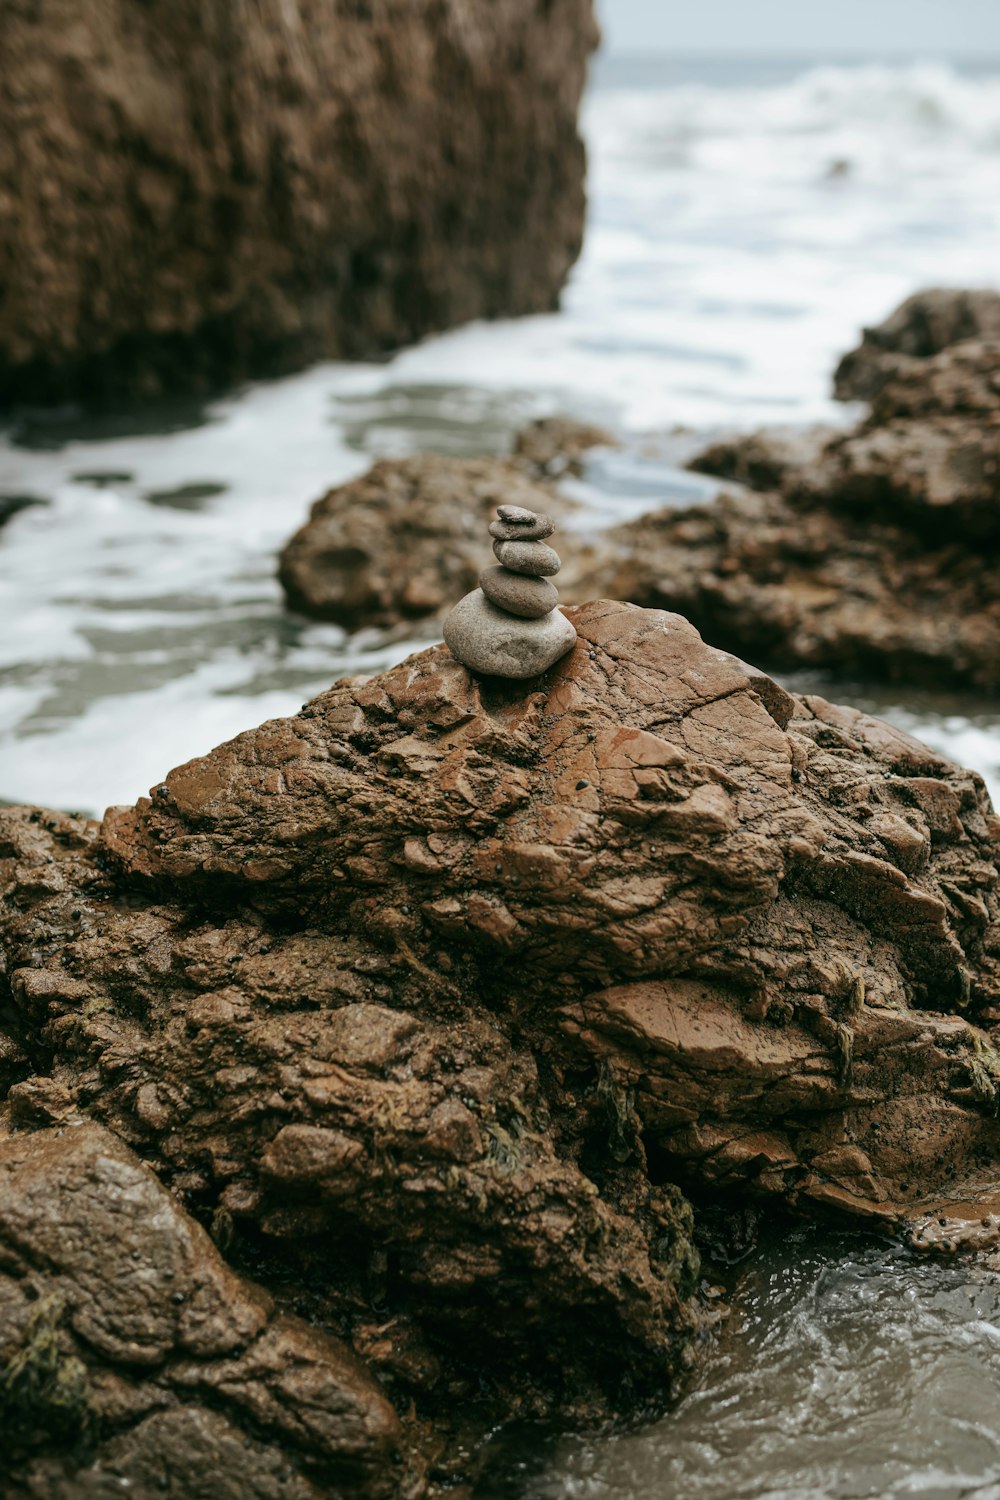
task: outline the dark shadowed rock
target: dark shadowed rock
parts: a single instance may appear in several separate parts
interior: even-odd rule
[[[109,0],[84,7],[62,0],[9,0],[0,14],[0,52],[10,85],[0,103],[0,191],[7,208],[0,222],[0,401],[149,394],[176,387],[203,389],[256,372],[278,372],[321,356],[364,357],[469,319],[551,310],[581,243],[584,159],[575,119],[588,56],[597,38],[589,0],[498,0],[472,11],[455,0],[382,0],[356,7],[325,0],[264,0],[250,8],[214,0],[199,5]]]
[[[208,1235],[116,1137],[70,1113],[62,1128],[0,1134],[0,1399],[4,1436],[0,1469],[19,1494],[75,1500],[130,1491],[149,1496],[166,1487],[187,1495],[314,1499],[332,1482],[360,1496],[394,1496],[408,1486],[396,1453],[402,1435],[397,1417],[378,1385],[341,1341],[277,1310],[271,1297],[227,1268]]]
[[[43,505],[47,503],[44,499],[28,495],[0,494],[0,530],[15,516],[24,510],[39,505]]]

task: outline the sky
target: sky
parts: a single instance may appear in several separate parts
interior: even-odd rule
[[[838,0],[821,4],[814,0],[699,0],[694,4],[670,0],[596,0],[608,51],[618,53],[657,51],[732,53],[746,52],[811,54],[976,55],[1000,55],[1000,0]]]

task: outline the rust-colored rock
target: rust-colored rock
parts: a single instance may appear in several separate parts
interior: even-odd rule
[[[249,1258],[274,1299],[342,1338],[379,1374],[414,1440],[488,1393],[489,1416],[622,1411],[665,1398],[691,1361],[698,1322],[691,1213],[675,1186],[893,1224],[995,1193],[1000,1005],[999,825],[980,780],[888,725],[815,697],[801,698],[703,640],[679,616],[605,601],[568,611],[581,640],[535,689],[477,681],[439,646],[368,682],[342,681],[291,719],[273,721],[172,772],[150,797],[95,824],[15,809],[0,813],[0,939],[10,1046],[24,1059],[6,1105],[12,1123],[46,1134],[92,1119],[129,1144],[229,1239],[234,1266]]]
[[[85,399],[207,388],[251,374],[279,372],[321,356],[364,357],[469,319],[551,310],[580,246],[584,212],[584,158],[575,115],[596,33],[590,0],[498,0],[472,9],[456,0],[378,0],[359,6],[336,0],[261,0],[253,6],[150,0],[138,7],[119,0],[8,0],[0,15],[4,84],[0,99],[0,400]]]

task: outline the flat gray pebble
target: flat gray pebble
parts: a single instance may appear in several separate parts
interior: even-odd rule
[[[557,589],[545,577],[518,575],[499,565],[491,565],[484,568],[479,576],[479,586],[490,602],[516,616],[528,619],[541,618],[558,606],[559,597]]]
[[[551,535],[555,530],[555,524],[547,515],[539,514],[531,524],[509,523],[496,520],[489,525],[490,537],[501,540],[516,540],[520,541],[541,540]]]
[[[499,562],[510,571],[527,576],[547,576],[556,574],[560,570],[561,560],[555,550],[542,541],[510,541],[496,540],[493,544],[493,551]]]
[[[536,520],[536,513],[526,508],[508,504],[504,504],[497,507],[497,513],[502,521],[517,524],[527,524]]]

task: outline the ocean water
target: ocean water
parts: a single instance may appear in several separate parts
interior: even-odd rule
[[[172,766],[267,717],[287,713],[347,671],[379,671],[416,643],[345,633],[286,613],[275,577],[275,553],[323,490],[364,470],[373,457],[430,449],[458,454],[501,453],[530,418],[561,411],[610,426],[624,446],[596,456],[576,490],[598,522],[711,493],[672,456],[723,430],[854,418],[828,394],[835,359],[905,296],[924,285],[1000,285],[1000,63],[649,60],[599,62],[582,116],[591,162],[587,244],[557,315],[463,328],[372,365],[323,364],[283,381],[254,384],[201,408],[185,402],[88,421],[71,412],[17,414],[0,435],[0,499],[31,500],[0,532],[0,798],[94,811],[140,796]],[[823,1499],[836,1497],[1000,1495],[1000,1277],[987,1265],[916,1264],[899,1246],[805,1233],[767,1247],[749,1261],[733,1288],[733,1316],[694,1390],[674,1413],[641,1431],[534,1443],[527,1458],[499,1439],[487,1493],[541,1500]],[[928,694],[917,681],[885,692],[864,683],[810,680],[809,686],[882,713],[978,770],[1000,792],[1000,699]]]
[[[850,418],[829,396],[831,370],[860,329],[921,285],[992,285],[1000,275],[1000,65],[663,62],[599,62],[582,117],[590,155],[590,216],[585,249],[557,315],[462,328],[373,366],[324,364],[280,382],[254,384],[202,409],[181,403],[97,423],[66,413],[22,415],[0,436],[0,495],[35,499],[0,531],[0,798],[96,811],[142,794],[170,767],[267,717],[288,712],[346,671],[378,669],[408,650],[288,616],[274,577],[276,551],[324,489],[362,471],[372,457],[432,448],[457,453],[502,452],[525,420],[556,410],[603,421],[626,442],[625,451],[597,462],[581,492],[601,519],[693,497],[691,478],[648,456],[647,435]],[[1000,784],[999,704],[970,698],[945,710],[928,705],[917,726]]]
[[[556,1438],[499,1436],[492,1471],[475,1500],[897,1500],[917,1496],[924,1500],[1000,1500],[1000,1275],[982,1264],[917,1262],[899,1245],[872,1244],[838,1233],[802,1228],[772,1238],[747,1264],[735,1285],[731,1325],[715,1342],[693,1389],[673,1412],[638,1431]]]

